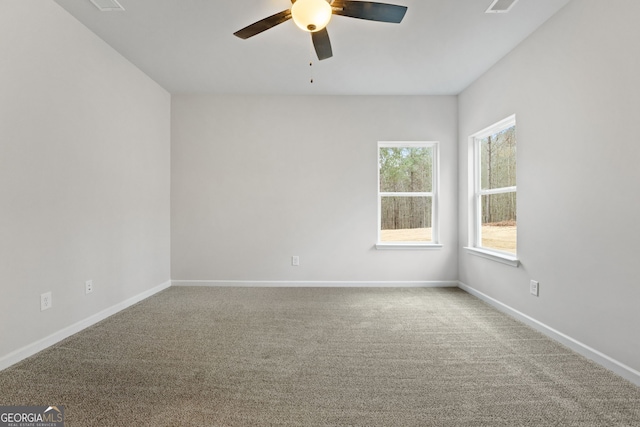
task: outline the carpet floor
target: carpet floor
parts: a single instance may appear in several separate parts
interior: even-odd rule
[[[451,426],[640,426],[640,388],[597,365],[457,288],[228,288],[172,287],[99,323],[0,373],[0,405],[64,405],[67,426]]]

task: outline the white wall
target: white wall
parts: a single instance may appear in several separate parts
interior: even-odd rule
[[[172,276],[174,280],[306,281],[444,281],[457,279],[457,212],[456,207],[457,175],[457,97],[209,96],[182,95],[172,98]],[[377,236],[377,142],[381,140],[436,140],[441,142],[441,235],[444,248],[439,250],[387,251],[374,249]],[[300,255],[301,265],[293,268],[289,259],[293,255]]]
[[[640,309],[640,282],[638,276],[638,242],[640,238],[640,199],[638,195],[640,147],[640,26],[637,21],[640,11],[638,0],[578,0],[572,2],[459,96],[460,196],[460,246],[468,244],[469,193],[467,168],[470,152],[469,135],[513,113],[517,114],[518,162],[518,255],[522,263],[518,269],[473,256],[460,249],[460,280],[471,287],[640,372]],[[540,280],[540,295],[537,299],[529,294],[529,279]]]
[[[169,281],[170,95],[129,63],[52,1],[0,0],[0,256],[0,362],[9,354],[113,306]],[[53,308],[40,313],[40,293],[53,292]],[[89,295],[84,295],[84,281],[93,279],[95,291]]]

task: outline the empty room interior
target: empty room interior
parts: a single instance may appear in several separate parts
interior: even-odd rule
[[[640,3],[636,0],[391,0],[392,4],[334,0],[326,28],[298,27],[297,0],[206,1],[195,0],[0,0],[0,397],[0,405],[59,405],[74,425],[640,425],[640,283],[639,274],[640,186]]]

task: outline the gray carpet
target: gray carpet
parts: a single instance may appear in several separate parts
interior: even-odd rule
[[[640,389],[458,289],[218,288],[170,288],[0,373],[0,405],[65,405],[66,426],[425,426],[640,426]]]

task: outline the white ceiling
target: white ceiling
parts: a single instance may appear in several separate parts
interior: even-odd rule
[[[334,57],[320,62],[315,58],[309,36],[289,21],[247,40],[233,36],[234,32],[260,19],[289,8],[291,0],[120,0],[125,12],[101,12],[88,0],[54,0],[144,72],[171,93],[292,94],[458,94],[566,4],[570,0],[519,0],[508,14],[484,14],[492,0],[377,0],[409,7],[402,24],[377,23],[335,15],[328,26]]]

